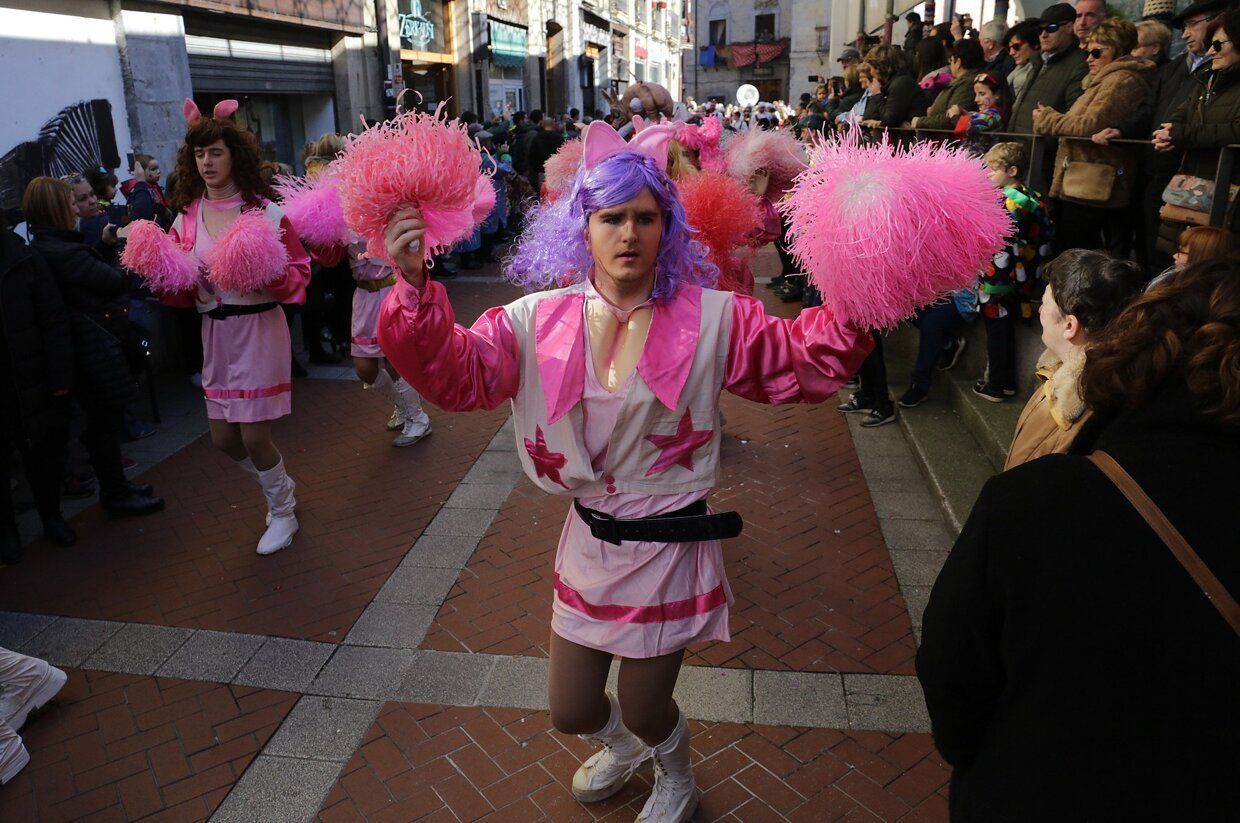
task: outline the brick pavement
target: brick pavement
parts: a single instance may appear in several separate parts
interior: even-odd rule
[[[620,794],[602,803],[581,806],[570,796],[571,777],[578,764],[594,750],[589,743],[551,731],[547,713],[495,708],[451,708],[420,704],[388,703],[325,801],[318,819],[324,823],[351,821],[458,820],[537,821],[631,821],[648,796],[652,777],[647,765]],[[760,821],[893,820],[924,821],[945,819],[948,771],[937,756],[927,735],[857,732],[736,724],[691,722],[693,763],[702,798],[696,820]]]
[[[21,735],[31,755],[31,764],[0,791],[0,820],[17,821],[139,820],[191,821],[206,820],[285,718],[297,698],[296,694],[217,684],[99,672],[69,671],[69,680],[56,701],[30,717]]]

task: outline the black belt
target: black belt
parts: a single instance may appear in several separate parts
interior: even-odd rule
[[[216,320],[223,320],[230,317],[257,314],[277,308],[279,304],[275,302],[256,304],[220,304],[204,314],[209,317]]]
[[[619,519],[586,507],[575,497],[574,504],[576,512],[587,525],[595,538],[616,545],[624,541],[667,542],[692,542],[733,538],[739,535],[743,528],[743,521],[738,512],[709,513],[705,501],[699,501],[676,511],[661,515],[635,519]]]

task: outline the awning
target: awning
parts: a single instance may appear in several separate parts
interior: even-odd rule
[[[524,66],[528,50],[527,43],[527,29],[492,19],[489,19],[491,58],[496,65],[505,66]]]
[[[760,65],[774,61],[784,50],[787,41],[772,41],[774,42],[751,43],[733,43],[730,50],[731,63],[733,67],[744,67],[756,63]]]

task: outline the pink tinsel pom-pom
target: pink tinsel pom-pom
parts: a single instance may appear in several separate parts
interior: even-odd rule
[[[570,191],[581,166],[584,140],[574,139],[563,144],[545,164],[545,178],[549,200],[553,202]]]
[[[483,175],[477,179],[472,210],[473,219],[475,223],[481,223],[485,221],[495,207],[496,203],[496,193],[490,177]]]
[[[410,111],[349,138],[345,152],[336,162],[345,219],[350,228],[366,240],[368,255],[394,265],[385,248],[384,233],[389,220],[401,207],[417,206],[425,223],[424,246],[427,256],[442,251],[473,232],[475,195],[481,173],[481,155],[460,121],[447,121],[419,111]]]
[[[306,178],[278,177],[274,187],[280,197],[281,208],[297,233],[303,240],[315,248],[326,249],[336,245],[347,245],[351,239],[351,232],[345,222],[338,189],[338,181],[334,173],[328,170],[312,180]]]
[[[761,168],[769,174],[768,196],[773,202],[791,188],[794,180],[807,167],[802,146],[788,129],[772,130],[756,128],[729,141],[726,147],[726,161],[728,174],[742,183],[747,183],[753,174]]]
[[[240,214],[224,235],[206,256],[209,280],[224,291],[246,293],[257,291],[285,276],[289,262],[288,251],[281,240],[280,231],[273,227],[262,209],[251,209]]]
[[[969,284],[988,260],[1000,250],[1012,227],[999,190],[990,183],[985,165],[962,150],[928,142],[894,148],[885,137],[881,143],[861,146],[853,129],[848,137],[823,140],[812,148],[812,166],[797,181],[790,197],[780,206],[790,221],[790,247],[836,317],[859,328],[889,328],[913,314],[915,310]]]
[[[686,221],[697,233],[697,238],[706,245],[710,252],[710,259],[720,270],[720,289],[735,291],[743,279],[740,275],[741,262],[732,253],[761,222],[762,216],[757,198],[742,184],[719,171],[704,171],[690,176],[677,183],[681,201],[686,213]]]
[[[154,222],[147,220],[138,220],[130,226],[125,246],[121,254],[121,263],[128,269],[140,275],[154,294],[167,295],[188,291],[196,286],[198,278],[198,268],[194,260],[166,233]]]

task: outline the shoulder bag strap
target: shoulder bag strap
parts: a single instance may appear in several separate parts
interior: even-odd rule
[[[1135,480],[1107,452],[1095,451],[1087,457],[1109,478],[1171,551],[1175,557],[1196,582],[1202,591],[1235,632],[1240,637],[1240,606],[1223,585]]]

